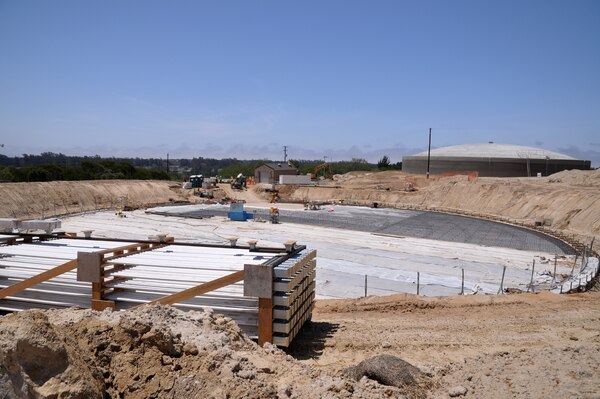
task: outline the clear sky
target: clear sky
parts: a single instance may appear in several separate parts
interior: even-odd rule
[[[0,0],[0,144],[0,154],[13,155],[51,151],[74,155],[188,157],[282,158],[282,146],[286,144],[291,159],[348,159],[359,156],[374,161],[387,154],[394,163],[404,156],[426,149],[428,129],[433,128],[433,147],[486,141],[535,146],[590,160],[600,167],[600,1],[567,0],[379,1],[320,0],[316,1],[134,1]]]

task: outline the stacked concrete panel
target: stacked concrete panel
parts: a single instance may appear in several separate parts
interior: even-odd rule
[[[285,252],[280,248],[253,248],[230,246],[175,243],[172,239],[137,242],[101,239],[65,238],[56,235],[43,237],[30,235],[23,236],[13,235],[0,235],[0,311],[17,311],[34,308],[62,308],[76,306],[81,308],[124,310],[151,302],[167,303],[183,309],[194,310],[207,309],[231,317],[249,336],[258,338],[259,342],[272,342],[280,346],[288,346],[306,320],[310,319],[315,295],[315,251],[308,253],[304,246],[297,246],[291,241],[284,243]]]
[[[12,233],[14,230],[25,231],[35,231],[40,230],[44,231],[49,234],[54,230],[61,227],[61,221],[57,219],[35,220],[29,220],[21,221],[17,219],[8,218],[0,219],[0,232]]]
[[[306,321],[311,319],[315,296],[316,258],[316,250],[306,253],[301,253],[289,259],[274,267],[273,274],[274,279],[273,284],[273,343],[279,346],[288,347]]]

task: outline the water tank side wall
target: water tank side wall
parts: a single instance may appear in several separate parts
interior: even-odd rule
[[[564,170],[576,169],[587,170],[591,168],[591,161],[552,159],[546,160],[542,159],[504,158],[500,158],[432,157],[430,163],[430,174],[435,175],[444,173],[465,172],[477,171],[480,176],[499,177],[521,177],[532,176],[536,176],[539,172],[543,176],[549,175]],[[427,166],[427,157],[403,157],[403,172],[414,174],[426,174]]]

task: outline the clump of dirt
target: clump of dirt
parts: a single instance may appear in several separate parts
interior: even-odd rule
[[[184,312],[168,306],[147,306],[135,310],[124,312],[98,312],[86,310],[27,311],[0,317],[0,391],[8,398],[33,397],[109,398],[216,398],[237,397],[286,398],[331,398],[355,396],[364,398],[399,397],[401,392],[395,387],[387,387],[366,379],[355,381],[340,373],[320,370],[300,363],[283,351],[269,344],[260,347],[248,338],[230,318],[208,312]]]
[[[77,353],[64,342],[64,334],[50,323],[46,314],[40,311],[28,311],[17,315],[3,317],[0,322],[0,391],[8,398],[36,397],[40,396],[45,397],[101,398],[102,383],[100,383],[102,376],[99,370],[89,366],[87,357]]]
[[[385,354],[381,354],[365,360],[354,366],[348,368],[343,371],[357,381],[364,377],[377,381],[383,385],[399,387],[401,392],[409,398],[419,399],[423,399],[427,397],[427,393],[432,385],[432,381],[416,367],[409,363],[395,356]]]

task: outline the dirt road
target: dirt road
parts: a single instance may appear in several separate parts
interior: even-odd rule
[[[242,190],[235,190],[231,188],[230,184],[226,184],[222,183],[224,184],[219,184],[219,188],[223,190],[228,197],[233,199],[245,201],[248,204],[254,204],[252,205],[261,204],[265,204],[266,200],[255,192],[254,187],[251,186]]]
[[[499,296],[479,296],[440,298],[419,298],[409,295],[378,297],[340,301],[318,301],[311,325],[297,337],[291,354],[306,363],[324,369],[340,370],[377,354],[393,354],[428,371],[443,385],[432,397],[446,398],[448,388],[459,385],[467,388],[466,398],[600,398],[600,292],[559,296],[547,293]]]

